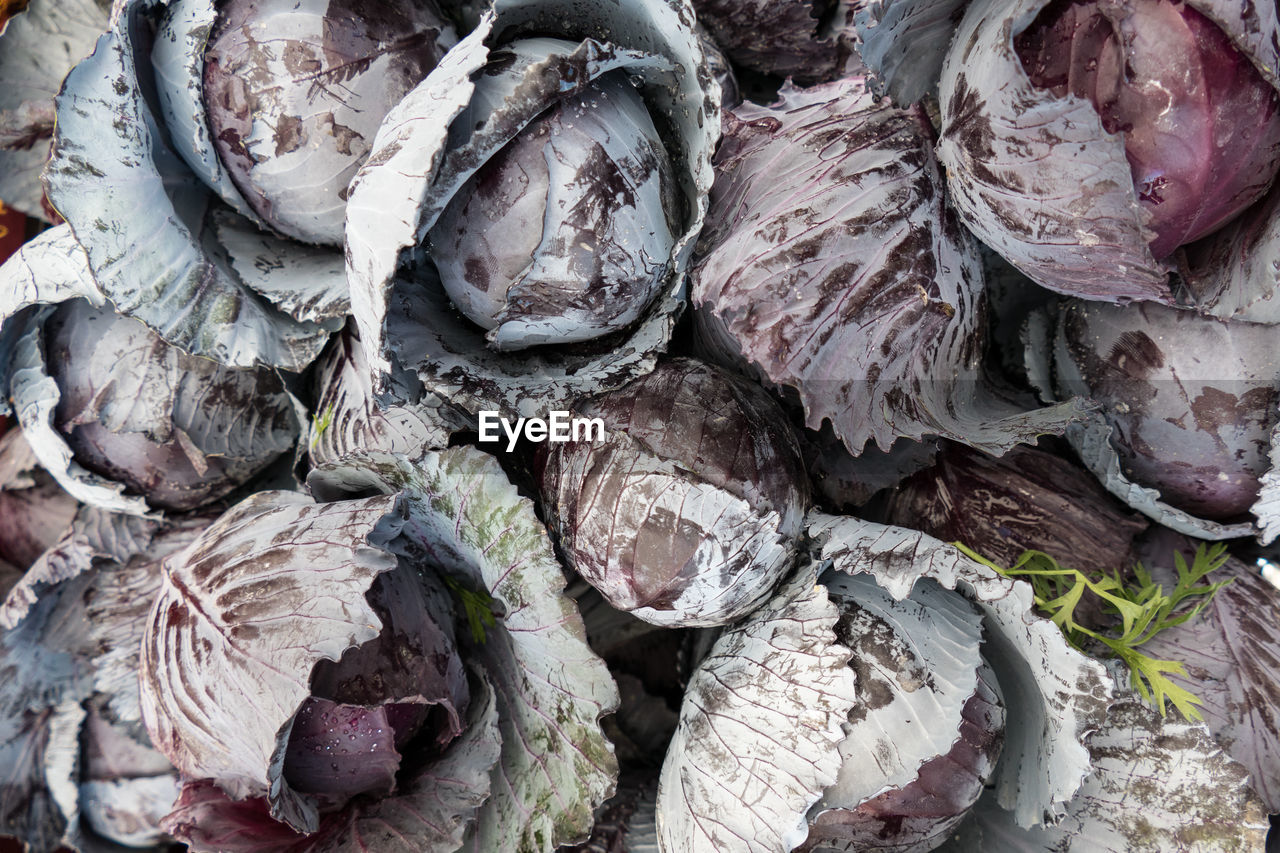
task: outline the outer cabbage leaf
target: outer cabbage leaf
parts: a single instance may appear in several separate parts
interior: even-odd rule
[[[1271,436],[1271,468],[1263,478],[1259,498],[1250,509],[1258,524],[1246,522],[1226,523],[1202,518],[1163,502],[1158,491],[1133,482],[1123,473],[1121,459],[1112,442],[1113,427],[1102,414],[1094,412],[1080,423],[1071,425],[1065,436],[1082,463],[1108,491],[1132,509],[1173,530],[1202,539],[1222,540],[1258,534],[1260,541],[1271,542],[1280,532],[1280,472],[1276,469],[1280,458],[1280,426],[1273,430]],[[1032,313],[1027,318],[1022,332],[1027,377],[1043,399],[1054,399],[1053,370],[1072,369],[1070,357],[1056,351],[1058,343],[1052,330],[1056,327],[1056,313],[1051,309]]]
[[[1081,413],[1078,404],[1028,412],[999,399],[981,376],[982,275],[974,245],[948,213],[942,198],[940,173],[928,143],[928,122],[922,111],[877,104],[861,78],[805,89],[783,88],[779,103],[769,108],[746,104],[728,114],[708,226],[700,241],[700,258],[694,270],[693,301],[713,347],[726,348],[729,359],[748,363],[770,383],[797,389],[812,430],[828,419],[851,453],[859,453],[870,438],[887,450],[895,439],[940,435],[996,452],[1046,432],[1059,432]]]
[[[216,208],[216,199],[168,146],[165,130],[158,125],[150,80],[139,80],[139,66],[148,78],[149,29],[143,15],[150,0],[134,0],[103,38],[94,54],[71,71],[57,102],[59,114],[53,156],[46,174],[49,197],[83,244],[96,280],[120,311],[142,320],[167,341],[191,353],[237,367],[265,365],[299,371],[313,360],[325,343],[330,329],[311,321],[299,322],[254,293],[237,275],[224,246],[220,245],[211,215]],[[304,264],[294,271],[302,285],[308,270]]]
[[[49,153],[48,141],[53,132],[53,98],[70,68],[93,50],[96,39],[108,27],[109,0],[33,0],[5,23],[0,41],[0,79],[6,82],[0,94],[0,200],[32,217],[49,218],[39,177]]]
[[[0,790],[5,815],[3,829],[27,840],[36,849],[53,849],[61,843],[82,847],[79,823],[82,778],[109,783],[94,751],[104,746],[91,730],[81,734],[85,703],[93,695],[90,722],[108,715],[118,728],[107,763],[123,762],[125,753],[142,761],[136,770],[158,780],[168,775],[168,763],[152,749],[141,726],[138,705],[138,660],[144,616],[159,585],[159,560],[188,543],[209,521],[194,515],[170,525],[85,507],[63,539],[33,565],[2,609],[6,630],[0,643],[4,688],[12,692],[0,717],[0,754],[0,766],[14,769]],[[91,820],[103,816],[95,804],[89,802],[86,816]],[[115,802],[116,815],[132,811],[128,802]],[[93,824],[100,832],[113,833],[113,824]],[[28,813],[20,821],[12,808]],[[152,823],[135,831],[155,831]]]
[[[496,4],[497,24],[488,15],[384,121],[368,162],[354,181],[348,205],[347,244],[353,311],[375,372],[384,379],[391,372],[390,354],[419,374],[427,388],[469,410],[494,409],[522,415],[565,406],[574,396],[614,387],[650,369],[670,335],[683,288],[682,273],[701,223],[711,176],[710,155],[718,134],[718,85],[707,75],[690,8],[679,0],[647,0],[590,14],[562,0]],[[437,278],[414,250],[456,192],[475,171],[551,103],[579,92],[590,80],[613,68],[623,68],[642,84],[642,93],[669,149],[688,213],[671,258],[654,260],[672,267],[664,289],[634,327],[603,340],[604,350],[504,354],[489,348],[480,332],[456,316]],[[489,59],[489,27],[500,27],[503,40],[527,32],[563,34],[565,26],[586,39],[571,52],[550,52],[546,59],[526,66],[521,83],[473,128],[454,121],[470,103],[475,86],[466,78]],[[411,279],[397,279],[397,270],[408,264]]]
[[[946,752],[921,766],[916,777],[904,787],[890,789],[852,809],[832,809],[813,818],[808,839],[799,852],[846,853],[870,847],[902,853],[920,853],[937,848],[966,816],[984,791],[985,783],[996,766],[1003,744],[1005,713],[991,669],[983,665],[975,694],[964,704],[957,742]]]
[[[1207,540],[1222,540],[1252,535],[1259,532],[1259,527],[1249,522],[1225,523],[1199,517],[1165,503],[1157,490],[1144,487],[1129,480],[1122,471],[1120,458],[1112,442],[1113,427],[1100,416],[1070,428],[1066,436],[1083,463],[1111,493],[1139,512],[1173,530]],[[1258,525],[1272,528],[1280,522],[1280,507],[1264,511],[1265,504],[1259,502],[1251,510],[1258,519]],[[1273,431],[1272,448],[1277,446]]]
[[[401,491],[409,509],[403,535],[396,543],[410,559],[428,562],[454,575],[466,588],[487,590],[501,614],[485,632],[485,641],[464,651],[464,657],[482,669],[495,686],[503,755],[492,773],[492,794],[480,809],[462,850],[479,852],[496,850],[547,853],[589,831],[593,810],[611,793],[618,772],[613,752],[600,727],[599,718],[616,709],[619,696],[605,665],[587,646],[581,620],[572,601],[563,595],[564,575],[531,502],[519,495],[494,458],[472,448],[461,447],[426,455],[415,464],[385,453],[371,453],[318,469],[309,476],[309,487],[322,498],[348,492]]]
[[[1280,193],[1273,192],[1226,228],[1186,248],[1181,271],[1199,309],[1216,317],[1268,324],[1280,323],[1280,299],[1276,298],[1280,281]]]
[[[1186,675],[1171,674],[1171,678],[1200,698],[1206,725],[1220,745],[1250,773],[1252,787],[1270,813],[1280,813],[1280,723],[1274,711],[1280,704],[1280,643],[1274,627],[1280,623],[1280,591],[1261,576],[1257,569],[1234,558],[1214,574],[1215,579],[1232,578],[1194,619],[1158,634],[1143,646],[1143,653],[1154,658],[1182,661],[1186,666]],[[1143,563],[1168,590],[1173,584],[1171,550],[1159,556],[1143,553]],[[1176,549],[1189,559],[1197,543],[1169,533],[1168,549]]]
[[[612,604],[654,624],[674,626],[719,625],[737,619],[764,602],[792,564],[803,505],[795,488],[790,505],[770,505],[768,500],[755,501],[692,473],[685,463],[655,455],[628,434],[616,430],[602,441],[574,443],[566,453],[554,452],[545,467],[556,488],[543,498],[554,517],[559,543],[570,555],[571,564],[609,597]]]
[[[838,776],[843,727],[858,699],[848,649],[836,644],[833,628],[839,613],[817,581],[815,564],[800,571],[775,597],[738,624],[726,630],[690,680],[681,711],[681,721],[667,753],[658,789],[658,847],[667,853],[727,853],[731,851],[787,851],[803,841],[807,833],[806,812]]]
[[[0,628],[14,628],[22,621],[47,589],[90,570],[95,560],[104,559],[119,563],[127,562],[133,555],[146,553],[160,525],[155,520],[113,513],[91,507],[81,507],[75,515],[68,530],[33,564],[20,582],[9,592],[0,608]]]
[[[858,4],[840,0],[831,4],[810,0],[695,0],[694,5],[700,24],[706,27],[728,56],[742,67],[762,73],[794,79],[802,83],[815,83],[857,72],[862,66],[855,46],[856,36],[850,21]]]
[[[1038,448],[1020,447],[997,459],[959,445],[945,446],[936,466],[909,479],[888,496],[882,520],[920,530],[942,541],[960,541],[1002,565],[1012,565],[1025,550],[1040,550],[1080,570],[1109,572],[1128,564],[1134,539],[1149,526],[1146,520],[1128,511],[1101,487],[1093,475],[1067,460]]]
[[[937,155],[945,167],[953,204],[968,228],[1035,282],[1058,292],[1107,301],[1148,300],[1172,302],[1166,274],[1147,247],[1152,234],[1144,225],[1121,135],[1106,133],[1096,110],[1085,98],[1061,97],[1031,84],[1013,47],[1012,37],[1030,24],[1047,0],[974,0],[965,13],[943,67],[939,85],[943,127]]]
[[[854,16],[861,57],[871,72],[871,85],[878,95],[886,93],[899,105],[908,105],[935,91],[948,48],[967,4],[967,0],[872,0],[860,6]]]
[[[88,424],[118,435],[138,434],[150,442],[180,449],[190,464],[186,481],[175,471],[172,487],[163,491],[165,499],[199,501],[225,494],[292,448],[301,429],[300,407],[272,374],[263,370],[233,370],[206,359],[193,358],[161,342],[143,325],[128,319],[112,323],[97,337],[84,336],[74,342],[79,368],[77,393],[60,387],[48,371],[60,363],[45,360],[52,349],[44,324],[49,308],[33,313],[12,355],[11,395],[34,454],[61,486],[77,499],[110,510],[145,515],[150,511],[146,495],[128,494],[127,476],[153,477],[151,458],[106,460],[128,471],[120,480],[87,469],[74,456],[62,423]],[[65,396],[71,408],[67,414],[59,409]]]
[[[78,732],[85,713],[79,702],[84,680],[71,656],[56,648],[58,594],[44,597],[27,620],[20,626],[0,634],[0,769],[0,833],[16,836],[40,850],[56,850],[74,821],[77,810],[74,770],[79,749]]]
[[[419,211],[432,179],[441,168],[450,123],[465,109],[476,86],[469,78],[486,64],[489,52],[484,42],[493,26],[492,15],[484,15],[470,34],[450,50],[429,76],[388,113],[374,142],[370,156],[352,183],[347,205],[346,248],[347,274],[351,291],[352,312],[368,351],[368,357],[375,376],[386,376],[393,369],[385,351],[388,337],[383,327],[392,308],[388,303],[395,286],[402,253],[414,249],[425,232],[418,224]],[[402,138],[414,140],[412,145],[404,145]]]
[[[259,294],[298,322],[320,324],[328,331],[336,329],[351,310],[342,253],[330,249],[289,241],[257,228],[240,216],[227,210],[215,209],[211,215],[219,241],[227,251],[231,267],[248,288]]]
[[[85,626],[78,642],[72,649],[80,657],[91,660],[93,690],[101,696],[100,711],[125,729],[134,740],[150,748],[150,742],[143,728],[139,689],[140,652],[146,618],[161,585],[160,561],[188,546],[214,519],[209,515],[191,514],[169,519],[157,526],[141,520],[84,508],[68,536],[43,556],[28,574],[28,578],[51,574],[68,576],[72,566],[80,566],[79,572],[94,569],[83,594],[75,603],[75,616],[68,618]]]
[[[987,636],[983,654],[997,676],[1008,713],[1003,754],[992,780],[998,802],[1012,811],[1020,827],[1053,822],[1077,790],[1090,765],[1084,737],[1104,720],[1114,683],[1102,665],[1070,647],[1055,624],[1034,614],[1033,594],[1029,583],[1007,579],[961,554],[958,550],[918,531],[845,518],[813,514],[810,534],[835,569],[851,574],[868,573],[894,598],[906,598],[919,579],[928,578],[965,596],[984,613]]]
[[[445,400],[422,390],[417,378],[397,368],[392,374],[388,391],[380,403],[376,398],[365,348],[353,323],[349,323],[317,362],[316,375],[317,398],[316,415],[311,424],[308,454],[314,465],[334,462],[360,450],[377,450],[402,454],[414,460],[428,450],[447,448],[452,432],[463,427],[466,422]]]
[[[978,689],[983,620],[978,611],[958,596],[933,584],[918,584],[907,599],[895,601],[867,575],[849,576],[836,571],[824,574],[821,580],[843,615],[854,613],[859,617],[848,622],[849,636],[840,636],[844,622],[837,625],[837,637],[855,652],[850,664],[857,677],[858,700],[849,717],[848,734],[839,746],[842,762],[837,781],[825,789],[823,796],[810,812],[811,819],[830,809],[851,809],[890,788],[900,788],[914,781],[924,763],[948,753],[960,737],[963,708]]]
[[[1163,718],[1134,696],[1113,707],[1104,726],[1089,741],[1094,769],[1068,807],[1066,817],[1054,827],[1026,830],[1015,825],[1008,814],[988,797],[980,802],[954,842],[941,850],[962,851],[980,850],[992,853],[1086,853],[1154,853],[1174,849],[1192,849],[1208,853],[1261,850],[1269,822],[1258,799],[1248,789],[1246,772],[1215,744],[1204,728],[1171,716]]]
[[[1258,499],[1250,509],[1257,520],[1257,538],[1260,543],[1269,544],[1280,536],[1280,422],[1270,433],[1269,467],[1259,480],[1260,486]]]
[[[75,239],[69,226],[64,224],[48,229],[25,243],[0,268],[0,318],[10,319],[23,309],[37,304],[54,304],[83,297],[97,307],[105,304],[105,297],[93,278],[86,255]]]
[[[54,426],[55,411],[61,394],[56,382],[46,371],[41,325],[48,315],[48,309],[44,309],[30,318],[22,337],[18,339],[11,360],[12,375],[9,390],[18,419],[33,451],[44,467],[66,491],[78,500],[106,510],[142,516],[153,515],[144,497],[125,494],[126,486],[82,467],[73,457],[73,452],[63,436]]]
[[[14,346],[27,327],[23,311],[35,306],[61,303],[76,298],[82,298],[99,307],[107,301],[91,275],[85,254],[76,241],[68,226],[63,225],[45,231],[26,243],[0,267],[0,389],[8,390]],[[0,394],[0,415],[11,412],[8,393]]]
[[[231,179],[214,146],[204,103],[203,86],[204,57],[209,35],[217,18],[216,4],[210,0],[171,0],[167,3],[165,30],[152,46],[150,57],[163,124],[176,150],[200,180],[239,214],[260,225],[258,218]]]
[[[81,819],[101,834],[130,847],[145,847],[169,842],[168,838],[159,828],[161,819],[172,807],[180,792],[178,780],[172,773],[104,781],[95,780],[82,783],[79,787]]]
[[[1280,10],[1266,5],[1256,7],[1234,3],[1229,0],[1190,0],[1190,5],[1222,28],[1236,47],[1246,55],[1264,79],[1274,87],[1280,88]]]
[[[18,576],[62,536],[76,514],[79,503],[62,489],[40,466],[20,429],[11,429],[0,436],[0,561],[12,563]],[[0,596],[7,594],[12,584],[0,579]]]
[[[164,825],[176,837],[185,840],[194,850],[247,853],[287,850],[291,853],[365,853],[370,850],[391,853],[450,853],[458,848],[471,815],[490,794],[490,773],[500,754],[498,711],[492,686],[482,676],[472,678],[471,700],[463,733],[449,745],[443,754],[398,784],[396,793],[380,799],[366,798],[341,811],[322,817],[318,834],[304,838],[270,818],[264,798],[235,802],[216,786],[206,781],[187,783]]]
[[[395,498],[378,497],[318,505],[302,494],[264,491],[232,508],[179,556],[166,564],[163,585],[148,618],[142,646],[142,712],[152,739],[187,778],[213,778],[234,799],[263,796],[270,799],[272,816],[300,830],[313,833],[319,827],[315,801],[294,791],[283,778],[283,762],[293,717],[310,694],[310,672],[321,659],[337,660],[345,650],[377,637],[381,623],[364,596],[376,576],[395,567],[395,559],[371,543],[382,544],[400,528]]]

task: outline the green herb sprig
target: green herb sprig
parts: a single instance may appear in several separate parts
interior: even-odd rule
[[[330,404],[324,411],[314,418],[314,426],[312,438],[310,443],[313,448],[320,438],[331,427],[334,414],[334,405]]]
[[[1032,586],[1037,606],[1057,624],[1071,645],[1089,654],[1103,647],[1129,667],[1132,688],[1165,716],[1167,699],[1187,720],[1198,721],[1204,719],[1196,707],[1203,704],[1194,694],[1172,681],[1169,675],[1187,676],[1184,662],[1153,659],[1137,649],[1161,631],[1183,624],[1196,616],[1231,579],[1206,583],[1206,577],[1229,559],[1225,545],[1199,546],[1189,567],[1181,553],[1175,553],[1176,585],[1168,595],[1140,563],[1134,566],[1130,579],[1120,570],[1091,577],[1075,569],[1062,567],[1052,556],[1028,549],[1009,569],[998,566],[961,542],[951,543],[969,557],[1010,578],[1025,578]],[[1083,626],[1076,619],[1076,610],[1087,593],[1100,598],[1106,611],[1120,616],[1119,636]]]
[[[448,575],[444,575],[443,579],[446,586],[456,597],[462,605],[467,619],[473,641],[482,645],[486,640],[487,629],[496,626],[496,620],[491,608],[493,599],[487,592],[470,590]]]

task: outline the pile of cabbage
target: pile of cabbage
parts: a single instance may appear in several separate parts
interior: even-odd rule
[[[23,214],[0,288],[0,849],[476,853],[1256,850],[1280,811],[1280,572],[1271,564],[1280,523],[1280,18],[1272,6],[1209,0],[199,0],[30,0],[0,6],[0,201]],[[1098,632],[1119,626],[1123,612],[1081,599],[1047,602],[1009,568],[1029,549],[1094,579],[1168,590],[1208,541],[1229,547],[1200,606],[1141,646],[1195,706],[1141,694],[1126,662],[1070,640],[1066,612]]]

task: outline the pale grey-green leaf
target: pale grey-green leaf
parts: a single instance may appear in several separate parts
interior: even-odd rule
[[[678,728],[668,750],[659,785],[657,826],[660,850],[669,853],[785,853],[807,836],[806,813],[837,778],[844,724],[856,701],[853,672],[848,666],[849,650],[836,644],[833,628],[839,614],[817,579],[817,565],[811,564],[800,571],[773,599],[723,634],[695,672],[686,691]]]
[[[1101,664],[1070,647],[1056,624],[1035,614],[1031,585],[1006,578],[963,555],[959,550],[918,531],[859,520],[813,513],[808,530],[823,559],[832,561],[833,567],[849,574],[868,573],[895,598],[906,598],[918,580],[929,578],[964,595],[983,612],[987,639],[982,653],[995,671],[1008,712],[1003,754],[992,780],[999,803],[1013,811],[1020,826],[1054,822],[1089,771],[1090,761],[1084,742],[1087,734],[1103,723],[1114,682]]]
[[[1264,849],[1268,818],[1256,796],[1248,789],[1246,772],[1225,754],[1202,727],[1171,715],[1164,718],[1132,694],[1112,709],[1104,726],[1089,739],[1094,769],[1068,807],[1064,819],[1054,827],[1023,829],[987,795],[953,841],[941,850],[954,852],[980,850],[989,853],[1159,853],[1172,850],[1193,850],[1199,853],[1242,853]]]
[[[529,500],[521,497],[494,458],[469,446],[425,454],[416,464],[386,453],[370,453],[317,469],[308,480],[313,492],[322,497],[348,492],[403,491],[409,509],[399,545],[405,554],[448,571],[474,589],[487,590],[502,614],[485,633],[485,641],[463,653],[483,668],[496,690],[503,754],[492,775],[492,794],[480,809],[462,850],[478,853],[501,850],[516,853],[548,853],[588,831],[594,809],[612,792],[618,770],[612,746],[605,738],[598,719],[616,709],[619,695],[604,663],[587,645],[582,621],[571,599],[563,594],[565,579],[547,533]]]

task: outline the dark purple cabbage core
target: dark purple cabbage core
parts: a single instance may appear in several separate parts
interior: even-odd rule
[[[1150,218],[1152,254],[1158,259],[1222,226],[1265,193],[1280,167],[1280,103],[1273,89],[1219,27],[1186,4],[1161,0],[1134,0],[1118,5],[1090,0],[1054,0],[1013,43],[1031,83],[1062,97],[1072,95],[1090,100],[1108,133],[1122,133],[1137,197]]]
[[[312,672],[311,694],[293,720],[284,765],[284,777],[292,788],[318,796],[328,808],[340,808],[349,798],[362,793],[389,794],[395,790],[396,776],[407,756],[434,756],[463,731],[463,718],[470,698],[465,669],[457,650],[446,598],[429,593],[418,574],[404,565],[376,579],[367,597],[383,626],[378,638],[346,652],[339,661],[321,661]]]
[[[998,563],[1011,566],[1026,549],[1042,551],[1080,570],[1111,571],[1130,564],[1134,538],[1148,528],[1148,522],[1105,491],[1097,479],[1079,465],[1043,450],[1021,445],[1002,457],[993,457],[963,445],[947,443],[935,465],[910,477],[887,497],[883,517],[888,523],[914,528],[946,542],[961,541]]]
[[[356,3],[349,0],[229,0],[219,4],[219,16],[206,48],[203,80],[206,112],[218,154],[243,197],[263,220],[281,233],[303,241],[341,245],[347,188],[369,151],[384,114],[432,70],[453,40],[432,0],[381,0],[375,3]]]
[[[1245,514],[1259,496],[1259,478],[1269,467],[1270,432],[1276,423],[1280,392],[1280,328],[1237,321],[1227,322],[1185,310],[1145,303],[1126,307],[1074,300],[1063,309],[1054,359],[1059,393],[1088,395],[1100,402],[1114,430],[1112,441],[1120,456],[1122,471],[1132,481],[1159,491],[1164,502],[1205,518],[1231,521]]]
[[[621,71],[614,71],[592,82],[582,93],[559,102],[535,119],[478,170],[451,200],[429,232],[430,253],[449,299],[466,317],[487,331],[520,316],[567,318],[558,343],[587,340],[621,328],[637,319],[663,286],[677,230],[679,205],[673,168],[643,99]],[[519,348],[513,341],[502,348]]]
[[[278,376],[269,370],[237,370],[188,354],[166,343],[136,320],[77,300],[59,305],[45,326],[47,369],[61,392],[53,419],[81,467],[125,485],[155,508],[182,511],[193,509],[225,496],[265,468],[287,448],[281,436],[298,430],[290,401]],[[138,385],[130,393],[117,390],[117,384]],[[137,401],[121,399],[137,391]]]

